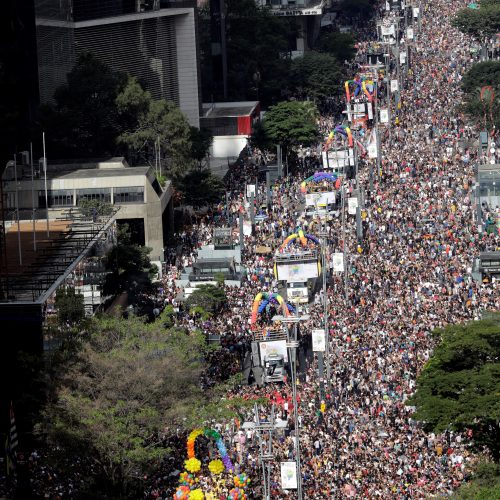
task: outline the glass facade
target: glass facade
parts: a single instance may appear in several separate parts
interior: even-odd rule
[[[73,206],[74,204],[73,190],[49,190],[47,193],[48,204],[50,208],[53,207],[66,207]],[[38,204],[39,208],[45,208],[45,191],[38,191]]]
[[[115,204],[138,203],[144,203],[144,187],[140,186],[136,187],[124,187],[114,188],[113,195]]]

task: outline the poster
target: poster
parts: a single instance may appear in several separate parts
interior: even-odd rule
[[[391,80],[391,92],[397,92],[399,87],[398,82],[398,80]]]
[[[297,489],[297,466],[296,462],[281,462],[281,485],[283,490]]]
[[[326,348],[326,339],[325,330],[323,329],[313,329],[312,332],[312,350],[315,352],[325,352]]]
[[[380,109],[380,122],[383,123],[388,123],[389,121],[389,116],[388,109]]]
[[[256,196],[256,185],[252,184],[248,184],[246,187],[246,194],[247,198],[250,198],[253,193],[254,197]]]
[[[356,215],[356,210],[358,206],[358,201],[357,197],[351,197],[349,198],[348,199],[348,213],[351,215]]]
[[[260,354],[261,359],[261,363],[264,364],[265,358],[271,354],[275,354],[282,355],[285,362],[288,362],[288,353],[286,345],[286,340],[277,340],[271,341],[259,342]]]
[[[343,253],[339,252],[341,253],[333,253],[331,258],[332,266],[334,272],[343,272],[344,270],[344,258]]]

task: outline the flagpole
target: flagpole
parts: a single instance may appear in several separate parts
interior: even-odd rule
[[[17,172],[17,163],[16,154],[14,154],[14,166],[15,188],[15,208],[17,223],[17,231],[18,247],[18,251],[19,265],[22,266],[22,260],[21,237],[20,227],[19,204],[19,192]]]
[[[45,143],[45,132],[42,132],[43,150],[43,157],[44,179],[45,198],[46,208],[46,226],[47,238],[51,237],[50,236],[49,223],[49,211],[48,202],[47,179],[47,163]]]
[[[33,249],[35,253],[37,249],[36,240],[36,230],[35,207],[34,184],[34,172],[33,153],[32,142],[30,142],[30,149],[31,171],[31,181],[32,203],[32,207],[33,229]]]

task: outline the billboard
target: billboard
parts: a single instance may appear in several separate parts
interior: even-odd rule
[[[278,354],[283,356],[285,362],[288,362],[288,353],[286,345],[286,340],[277,340],[271,341],[259,342],[260,355],[262,364],[264,364],[265,357],[271,354]]]
[[[305,282],[311,278],[316,278],[320,275],[319,268],[320,264],[316,259],[311,261],[287,262],[278,262],[276,266],[277,274],[277,279],[280,280],[290,282]]]
[[[354,154],[353,150],[340,149],[342,150],[328,150],[328,157],[326,152],[322,152],[323,167],[326,169],[334,169],[346,167],[350,165],[354,165]]]
[[[321,206],[325,206],[335,204],[336,198],[335,192],[323,192],[319,193],[307,193],[305,196],[305,202],[306,206],[314,206],[312,207]]]
[[[281,485],[283,490],[297,489],[297,466],[296,462],[281,462]]]
[[[332,266],[334,272],[343,272],[344,270],[344,258],[343,253],[333,253],[331,258]]]

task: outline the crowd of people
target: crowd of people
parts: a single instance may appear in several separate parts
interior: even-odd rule
[[[382,134],[381,169],[371,183],[369,168],[359,170],[357,186],[365,191],[365,228],[362,248],[358,244],[354,216],[349,216],[343,233],[340,216],[329,221],[328,252],[341,252],[346,238],[347,283],[342,273],[333,275],[328,291],[331,379],[326,382],[326,410],[322,412],[316,358],[308,356],[299,378],[298,393],[303,488],[305,498],[420,498],[450,494],[465,480],[475,459],[466,436],[451,431],[441,435],[426,434],[412,416],[414,408],[406,404],[421,368],[431,355],[435,343],[429,332],[449,324],[479,319],[483,310],[500,308],[500,298],[494,280],[477,281],[472,278],[472,262],[479,252],[499,247],[498,231],[477,232],[472,191],[476,153],[470,146],[475,133],[464,116],[455,111],[461,98],[457,83],[475,60],[470,51],[471,40],[451,27],[449,21],[465,3],[440,0],[422,6],[421,27],[413,41],[405,41],[411,56],[411,68],[404,74],[400,96],[392,96],[391,122]],[[278,291],[272,271],[273,255],[258,255],[255,248],[264,244],[274,249],[290,234],[309,223],[301,213],[300,179],[288,177],[274,185],[272,206],[252,237],[245,237],[245,262],[248,278],[241,288],[228,289],[227,310],[206,325],[207,331],[227,338],[226,345],[248,345],[250,306],[257,291]],[[270,486],[274,499],[294,498],[295,492],[282,490],[278,462],[295,459],[295,434],[290,383],[279,386],[243,386],[234,390],[228,397],[266,398],[275,405],[278,418],[289,421],[287,430],[274,436],[275,465]],[[256,498],[262,494],[258,445],[255,433],[231,426],[225,435],[240,470],[250,474],[254,482],[251,490]],[[260,152],[254,151],[231,174],[231,209],[236,213],[243,203],[243,187],[254,180]],[[322,324],[323,306],[319,299],[307,307],[310,319],[301,326],[304,335]],[[300,177],[305,177],[320,167],[320,160],[314,148]],[[319,124],[325,134],[336,124],[335,116],[322,116]],[[361,54],[370,48],[368,35],[358,46]],[[489,221],[497,215],[491,208],[483,207]],[[221,355],[231,355],[228,348]]]
[[[465,0],[422,2],[420,27],[404,47],[410,52],[411,66],[402,76],[400,95],[391,97],[391,123],[381,126],[381,169],[360,167],[357,178],[345,182],[347,196],[356,188],[364,191],[364,226],[362,246],[357,237],[355,216],[334,217],[323,226],[329,254],[345,251],[346,273],[331,273],[327,295],[331,379],[319,380],[317,359],[310,350],[310,329],[322,327],[324,311],[321,294],[299,312],[307,312],[310,318],[299,326],[305,355],[300,360],[297,394],[299,429],[294,424],[292,390],[289,379],[284,384],[242,385],[229,392],[226,398],[266,399],[275,407],[277,419],[287,422],[286,429],[273,433],[274,463],[270,492],[275,499],[296,498],[296,492],[281,488],[279,462],[296,459],[296,433],[300,432],[301,466],[304,499],[359,498],[423,498],[450,494],[466,480],[476,457],[471,450],[468,436],[449,431],[441,435],[427,434],[412,417],[414,408],[406,404],[415,387],[417,374],[432,354],[435,341],[429,332],[449,324],[479,319],[483,310],[500,309],[500,297],[494,280],[477,281],[472,278],[472,262],[480,251],[497,249],[500,245],[498,230],[478,232],[478,225],[496,218],[496,208],[484,207],[485,221],[476,220],[472,190],[476,152],[469,146],[476,132],[456,110],[462,96],[457,83],[475,60],[470,51],[471,39],[451,27],[450,20]],[[210,243],[215,225],[237,225],[238,214],[248,209],[245,193],[246,184],[254,184],[265,154],[252,148],[227,173],[228,205],[220,203],[177,236],[176,244],[166,252],[166,267],[156,299],[159,308],[172,305],[178,325],[188,329],[201,328],[206,334],[221,336],[221,349],[214,353],[202,382],[207,388],[239,371],[251,342],[250,312],[253,299],[260,291],[279,292],[273,272],[274,252],[257,253],[259,246],[276,250],[287,236],[303,228],[314,234],[315,227],[303,212],[304,204],[299,182],[321,168],[320,144],[302,162],[299,176],[289,175],[272,186],[272,202],[252,234],[244,237],[243,261],[245,276],[241,287],[225,287],[227,302],[218,314],[205,321],[189,314],[179,298],[182,291],[177,283],[181,270],[193,264],[200,246]],[[222,435],[237,471],[247,473],[253,482],[245,489],[249,498],[263,497],[257,433],[237,422],[211,422]],[[145,479],[148,498],[172,498],[185,457],[182,452],[167,458],[157,475]],[[200,482],[209,490],[214,484],[207,466],[209,460],[217,457],[217,448],[205,445]],[[372,24],[361,31],[357,60],[361,61],[376,37]],[[323,114],[318,123],[325,137],[342,118]],[[232,484],[230,477],[217,485],[217,495],[225,499]],[[266,199],[265,186],[259,186],[256,193],[257,206]],[[176,437],[176,450],[183,450],[185,436]],[[270,405],[258,405],[264,417],[269,415]],[[58,481],[45,476],[55,489]],[[248,412],[245,420],[253,421],[253,412]],[[270,435],[264,434],[265,446]]]

